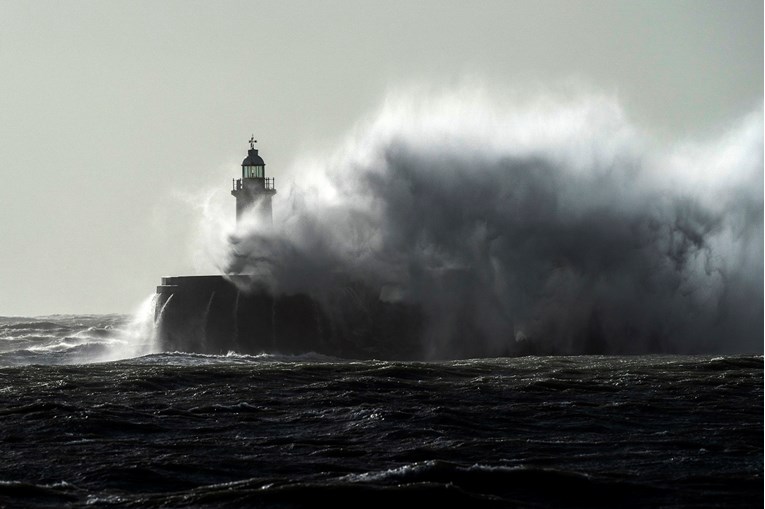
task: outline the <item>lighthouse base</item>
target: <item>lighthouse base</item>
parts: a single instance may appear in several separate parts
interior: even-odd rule
[[[345,285],[327,293],[322,302],[303,294],[273,296],[264,288],[256,287],[246,292],[233,283],[238,277],[212,276],[165,276],[157,290],[155,318],[160,346],[163,351],[177,351],[210,354],[224,354],[231,352],[246,354],[272,353],[293,354],[312,352],[346,358],[408,359],[421,358],[420,333],[422,326],[422,315],[416,307],[381,301],[372,290],[356,285]]]

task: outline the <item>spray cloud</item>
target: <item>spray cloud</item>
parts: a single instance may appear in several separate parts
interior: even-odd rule
[[[390,96],[376,116],[358,127],[332,156],[301,163],[297,181],[281,188],[274,202],[274,226],[243,220],[230,238],[231,250],[222,264],[230,274],[251,274],[277,294],[306,293],[331,307],[325,292],[339,281],[359,281],[385,300],[419,307],[427,320],[420,339],[425,357],[496,355],[521,351],[566,353],[723,352],[761,351],[763,314],[763,117],[758,109],[716,140],[663,146],[650,140],[628,121],[617,100],[589,95],[563,101],[545,97],[510,105],[481,91],[463,89],[439,95],[415,92]]]

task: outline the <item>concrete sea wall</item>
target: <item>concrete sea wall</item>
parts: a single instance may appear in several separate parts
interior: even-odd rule
[[[343,286],[328,292],[322,302],[303,294],[273,296],[264,288],[255,288],[247,293],[241,290],[227,277],[214,275],[164,277],[157,291],[155,315],[160,346],[165,351],[179,351],[212,354],[224,354],[230,351],[247,354],[269,353],[294,354],[312,352],[348,358],[406,359],[422,357],[419,339],[422,320],[418,308],[380,301],[377,294],[359,286]]]

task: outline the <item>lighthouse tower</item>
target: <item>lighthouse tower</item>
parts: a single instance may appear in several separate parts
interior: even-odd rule
[[[274,185],[274,179],[265,177],[265,162],[258,154],[258,150],[254,148],[256,141],[253,136],[249,141],[250,147],[247,157],[242,161],[242,178],[233,180],[233,188],[231,193],[236,199],[236,215],[237,221],[246,213],[255,215],[270,225],[272,221],[272,209],[271,198],[276,192]]]

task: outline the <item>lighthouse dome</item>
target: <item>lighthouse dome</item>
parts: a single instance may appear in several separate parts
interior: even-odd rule
[[[248,150],[248,156],[242,161],[242,166],[264,166],[265,164],[264,160],[258,155],[258,150],[253,148]]]

